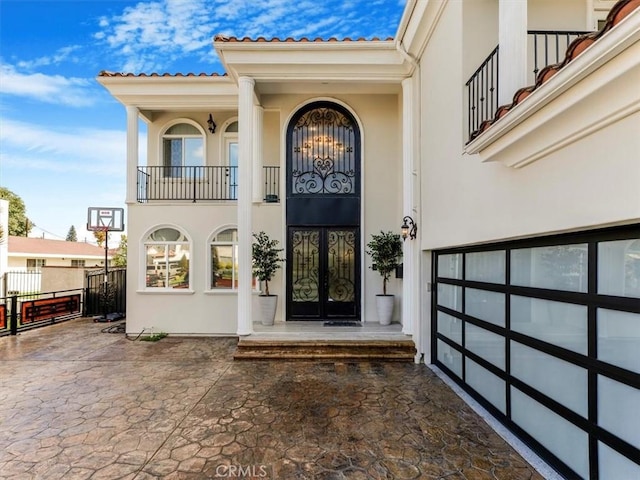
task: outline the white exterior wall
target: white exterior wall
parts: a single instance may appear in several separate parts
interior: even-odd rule
[[[589,14],[589,0],[527,0],[528,30],[590,30],[592,26],[588,24]]]
[[[531,164],[519,169],[510,168],[498,163],[482,163],[477,155],[463,155],[464,142],[463,117],[464,91],[459,87],[465,80],[459,64],[446,59],[462,58],[465,45],[460,37],[463,3],[450,1],[423,56],[421,66],[422,146],[422,223],[425,227],[421,239],[424,250],[486,242],[633,222],[640,219],[640,138],[637,134],[640,118],[638,114],[625,118],[562,148]],[[565,126],[580,118],[582,108],[605,108],[606,104],[580,105],[566,113]],[[608,98],[599,98],[597,102],[607,102]]]
[[[465,48],[462,52],[462,57],[455,57],[451,56],[450,58],[462,58],[464,83],[472,75],[498,43],[499,39],[498,33],[499,25],[499,19],[498,0],[475,0],[466,4],[463,13],[463,34],[465,38]]]
[[[1,276],[7,269],[8,265],[8,239],[9,235],[8,222],[9,204],[8,200],[0,199],[0,273]]]
[[[207,335],[235,335],[237,330],[237,294],[232,292],[207,292],[208,238],[224,226],[237,226],[237,210],[235,202],[224,203],[186,202],[180,205],[170,202],[130,204],[127,213],[128,257],[139,262],[129,262],[127,273],[127,330],[132,336],[147,328],[169,333]],[[397,95],[345,95],[332,98],[347,106],[361,122],[363,187],[361,236],[363,285],[362,316],[363,321],[376,322],[375,294],[382,292],[382,281],[379,275],[368,268],[371,263],[363,250],[372,233],[389,230],[399,231],[402,217],[401,171],[402,161],[399,137],[400,114]],[[264,230],[284,248],[286,233],[284,206],[286,188],[285,177],[285,135],[288,120],[301,105],[321,98],[299,95],[263,95],[261,105],[265,108],[262,149],[264,165],[280,165],[280,204],[254,204],[252,217],[254,232]],[[179,227],[192,241],[190,273],[191,289],[155,292],[143,290],[146,273],[143,240],[151,230],[160,226]],[[149,165],[160,163],[160,133],[169,122],[176,118],[188,118],[206,126],[206,115],[200,113],[160,114],[154,123],[149,125],[148,145]],[[207,165],[217,165],[224,161],[221,144],[222,133],[219,129],[215,135],[206,134]],[[285,317],[285,275],[282,267],[270,284],[271,292],[280,295],[276,321],[283,321]],[[396,296],[396,322],[400,319],[401,281],[392,278],[388,287]],[[220,129],[226,120],[236,116],[235,112],[213,114]]]
[[[271,95],[262,97],[262,103],[265,109],[280,108],[281,136],[283,143],[288,121],[301,105],[320,99],[333,100],[348,107],[361,122],[362,157],[361,164],[363,183],[361,202],[361,245],[362,291],[364,295],[361,306],[361,319],[366,322],[378,322],[375,304],[375,295],[382,292],[382,278],[369,268],[371,264],[370,258],[364,253],[365,244],[370,240],[371,234],[391,230],[399,233],[402,220],[402,156],[400,143],[400,116],[398,95],[338,95],[327,97],[292,95]],[[388,285],[388,292],[394,294],[396,305],[393,321],[399,323],[401,316],[402,282],[392,277]],[[281,149],[281,195],[286,191],[284,175],[285,149]],[[284,291],[285,279],[283,275],[280,288]],[[285,226],[283,217],[283,235]]]

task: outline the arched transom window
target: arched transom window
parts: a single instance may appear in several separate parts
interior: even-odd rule
[[[356,142],[356,134],[352,120],[336,109],[322,106],[311,110],[300,117],[291,131],[291,167],[290,186],[292,195],[325,194],[341,194],[356,195],[356,179],[357,171],[355,146]]]
[[[155,229],[144,241],[144,246],[146,270],[145,288],[164,288],[168,289],[189,288],[190,284],[189,276],[190,266],[190,245],[186,236],[177,229],[169,227]]]

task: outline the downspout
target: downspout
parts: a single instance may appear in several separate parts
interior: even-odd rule
[[[418,67],[418,63],[416,59],[412,55],[408,53],[404,47],[404,44],[400,40],[396,40],[395,43],[396,49],[405,61],[411,65],[411,68],[406,77],[412,77],[415,71]]]

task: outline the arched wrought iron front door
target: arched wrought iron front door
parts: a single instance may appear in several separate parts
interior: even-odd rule
[[[287,320],[360,319],[360,190],[360,132],[354,118],[344,107],[330,102],[317,102],[304,107],[292,118],[287,131],[287,188],[286,216],[288,233],[287,244]]]

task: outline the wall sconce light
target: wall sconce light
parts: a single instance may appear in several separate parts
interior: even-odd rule
[[[404,241],[408,237],[412,240],[416,238],[417,232],[417,225],[414,221],[411,216],[405,216],[403,219],[403,223],[401,227],[401,234]]]
[[[208,128],[211,134],[214,134],[217,126],[213,118],[212,114],[210,114],[208,120],[207,119]]]

